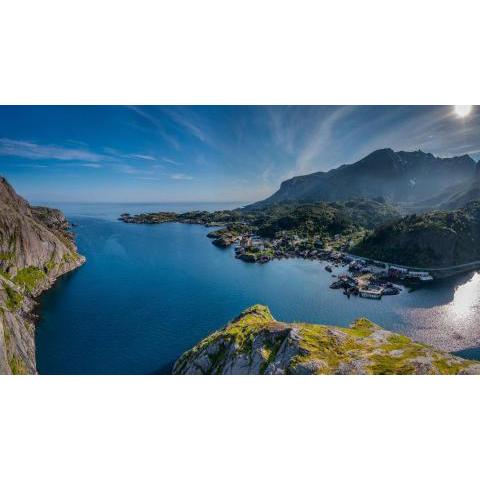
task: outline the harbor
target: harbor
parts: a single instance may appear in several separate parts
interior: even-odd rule
[[[296,235],[283,235],[270,241],[248,233],[229,237],[229,241],[225,243],[225,236],[216,239],[213,243],[218,246],[223,247],[234,245],[235,257],[249,263],[265,263],[275,260],[291,258],[300,258],[325,263],[324,269],[336,279],[331,283],[330,288],[336,290],[342,290],[344,295],[349,299],[352,295],[368,299],[380,300],[384,296],[398,295],[403,288],[399,284],[408,285],[433,281],[434,277],[429,271],[410,269],[399,266],[353,256],[344,251],[335,250],[329,245],[316,238],[311,239],[301,238]],[[340,269],[340,274],[333,273],[333,268]],[[215,231],[208,235],[215,238]]]

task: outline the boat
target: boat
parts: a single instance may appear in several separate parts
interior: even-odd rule
[[[379,288],[366,288],[364,289],[359,289],[359,295],[364,298],[375,299],[382,299],[383,289]]]
[[[393,287],[388,287],[383,290],[383,294],[386,295],[396,295],[400,293],[400,289],[396,287],[392,286]]]

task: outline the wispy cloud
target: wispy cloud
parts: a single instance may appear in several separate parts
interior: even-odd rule
[[[125,157],[130,158],[138,159],[142,160],[155,161],[156,159],[154,156],[141,154],[127,154],[129,155],[125,155]]]
[[[150,174],[150,172],[143,169],[141,169],[125,164],[121,164],[118,166],[118,170],[122,173],[129,175],[139,175]]]
[[[96,169],[101,168],[101,165],[97,163],[84,163],[77,166],[87,168],[92,168]]]
[[[160,120],[146,111],[146,110],[140,107],[134,106],[127,106],[127,108],[131,110],[150,124],[160,135],[163,139],[176,149],[179,150],[180,146],[178,142],[174,136],[167,132],[164,126]]]
[[[0,138],[0,155],[18,157],[37,160],[38,159],[44,160],[48,159],[59,160],[78,160],[88,162],[98,162],[105,159],[104,155],[97,153],[85,148],[72,148],[48,144],[40,144],[29,141],[22,141],[5,138]]]
[[[171,108],[165,107],[156,111],[171,122],[173,128],[178,127],[182,130],[187,132],[192,136],[201,142],[211,147],[217,148],[216,144],[210,131],[205,124],[204,120],[202,119],[191,110],[180,107]],[[166,129],[164,120],[154,115],[151,110],[137,106],[127,106],[127,108],[134,112],[139,116],[150,124],[161,136],[165,140],[178,151],[180,147],[178,139],[170,132]]]
[[[194,178],[194,177],[189,175],[183,174],[174,174],[170,176],[171,179],[176,180],[193,180]]]
[[[154,177],[148,176],[136,176],[135,179],[145,181],[158,181],[158,179]]]
[[[329,153],[334,131],[336,124],[353,112],[356,107],[352,106],[346,106],[334,109],[329,115],[320,119],[312,130],[307,140],[299,152],[296,162],[294,174],[298,175],[310,173],[318,169],[318,163],[320,155]]]
[[[131,154],[118,154],[117,156],[122,158],[129,159],[135,159],[148,161],[155,162],[162,162],[167,163],[173,165],[181,165],[181,162],[179,162],[168,157],[162,156],[157,157],[157,156],[150,155],[144,154],[133,153]]]
[[[48,144],[42,144],[24,140],[16,140],[5,138],[0,138],[0,156],[15,157],[33,160],[56,160],[65,161],[64,166],[74,166],[80,168],[100,169],[105,163],[107,163],[122,173],[130,175],[143,174],[146,172],[150,173],[152,168],[165,168],[165,164],[179,166],[181,163],[168,157],[160,156],[156,156],[144,153],[125,153],[111,147],[103,147],[100,152],[96,152],[91,149],[85,143],[83,148]],[[129,164],[135,160],[147,162],[149,168],[138,168]],[[47,165],[32,164],[27,166],[36,166],[46,168]]]
[[[214,147],[215,145],[211,137],[207,132],[205,127],[200,124],[200,120],[194,116],[192,112],[187,112],[178,108],[163,108],[162,112],[166,114],[171,120],[184,129],[201,142]]]
[[[163,156],[159,158],[164,162],[174,165],[181,165],[181,162],[179,162],[168,157],[165,157]]]
[[[299,122],[294,113],[293,109],[286,107],[273,107],[266,110],[267,115],[267,119],[275,144],[291,155],[295,149],[295,141],[299,131]]]

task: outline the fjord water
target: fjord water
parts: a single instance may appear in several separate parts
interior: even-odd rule
[[[360,316],[365,316],[388,329],[406,334],[417,340],[451,351],[465,350],[465,357],[480,358],[480,275],[473,273],[424,287],[413,292],[404,291],[399,295],[378,301],[345,296],[328,288],[332,278],[322,263],[296,259],[275,261],[263,265],[242,263],[234,258],[232,249],[223,250],[213,246],[206,236],[208,229],[202,226],[181,224],[133,225],[116,221],[119,214],[126,211],[133,213],[149,211],[233,208],[233,205],[171,205],[68,204],[58,205],[75,225],[79,250],[88,259],[85,265],[58,280],[55,286],[41,297],[38,311],[40,318],[36,332],[37,361],[38,371],[43,374],[130,374],[169,373],[173,363],[181,353],[240,313],[242,309],[256,303],[267,304],[277,319],[287,321],[302,321],[346,326]]]

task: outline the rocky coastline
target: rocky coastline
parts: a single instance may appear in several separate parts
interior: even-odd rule
[[[295,207],[286,207],[295,221],[286,222],[284,217],[275,219],[276,209],[256,210],[252,212],[240,210],[212,212],[189,212],[178,214],[170,212],[146,213],[132,216],[126,213],[121,215],[120,220],[126,223],[143,224],[154,224],[172,222],[198,224],[210,227],[220,227],[206,234],[215,246],[221,248],[234,247],[235,258],[248,263],[267,263],[274,260],[296,258],[324,262],[326,270],[332,274],[333,280],[331,289],[341,289],[348,300],[352,295],[373,299],[380,299],[385,295],[397,295],[402,291],[398,283],[417,284],[426,279],[434,280],[426,271],[421,279],[409,270],[400,271],[390,268],[386,263],[358,258],[350,254],[352,245],[362,240],[368,231],[361,225],[350,223],[344,219],[344,227],[339,230],[310,232],[306,227],[312,220],[305,214],[310,207],[294,210]],[[339,225],[340,220],[332,220],[331,216],[323,221]],[[366,206],[362,201],[352,202],[357,206]],[[269,237],[261,236],[263,232],[270,232]],[[372,203],[376,208],[383,205]],[[321,212],[326,209],[331,214],[327,205]],[[279,225],[275,229],[271,224]],[[366,204],[371,207],[371,202]]]
[[[120,221],[130,224],[157,224],[175,222],[187,224],[195,224],[218,228],[208,233],[207,237],[211,238],[214,245],[221,248],[234,247],[236,258],[249,263],[266,263],[274,259],[291,258],[301,258],[315,260],[330,260],[335,262],[339,260],[338,253],[346,251],[350,245],[364,234],[364,229],[360,226],[349,225],[345,230],[340,233],[321,231],[309,233],[303,232],[302,228],[284,227],[275,227],[267,236],[265,233],[270,224],[272,213],[259,211],[245,212],[241,209],[236,210],[212,212],[196,211],[178,214],[173,212],[161,212],[132,215],[124,213],[119,217]]]
[[[32,312],[36,303],[34,298],[52,286],[56,279],[85,263],[85,258],[78,253],[69,224],[61,211],[45,207],[33,207],[16,193],[4,177],[0,177],[0,374],[35,374],[36,370],[34,337],[35,329],[35,317]]]

